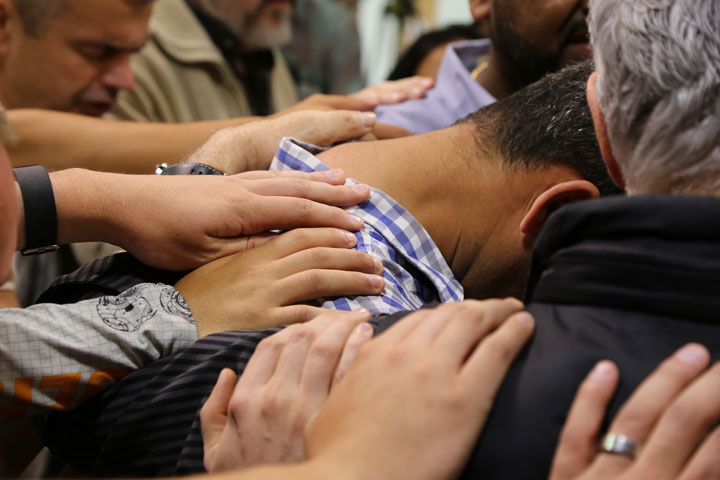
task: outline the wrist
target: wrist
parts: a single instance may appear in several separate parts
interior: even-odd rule
[[[52,173],[51,179],[55,193],[58,219],[58,241],[62,244],[95,241],[99,241],[116,244],[114,223],[116,218],[126,211],[126,206],[115,192],[117,188],[123,188],[121,179],[124,175],[111,174],[81,169],[69,169]]]
[[[196,162],[206,164],[229,175],[231,175],[255,169],[248,162],[248,158],[253,158],[249,151],[253,149],[254,143],[251,136],[245,135],[245,127],[241,126],[235,126],[216,131],[204,145],[190,157],[185,160],[185,162]]]
[[[27,166],[14,168],[13,173],[16,180],[15,184],[18,208],[18,215],[16,247],[22,251],[23,255],[43,253],[57,249],[58,245],[57,235],[58,229],[56,202],[50,177],[45,167],[38,165]]]

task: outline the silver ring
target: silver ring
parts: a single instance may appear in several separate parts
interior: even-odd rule
[[[635,459],[636,446],[635,442],[623,435],[610,433],[603,436],[599,445],[599,451],[601,452],[626,456],[632,459]]]

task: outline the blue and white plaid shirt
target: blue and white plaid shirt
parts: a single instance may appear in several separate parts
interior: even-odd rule
[[[382,261],[384,268],[383,276],[386,282],[385,291],[379,296],[362,296],[326,301],[322,306],[326,308],[345,310],[364,308],[374,314],[390,314],[405,310],[414,310],[433,300],[444,302],[463,300],[463,290],[428,233],[412,215],[388,195],[378,189],[371,189],[370,200],[345,210],[365,220],[364,228],[356,234],[358,239],[356,249],[371,254]],[[294,170],[308,172],[329,170],[313,153],[321,152],[322,148],[286,138],[282,142],[269,170]],[[358,184],[356,180],[348,179],[346,184]]]

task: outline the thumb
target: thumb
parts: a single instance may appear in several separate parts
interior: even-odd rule
[[[207,400],[200,411],[201,427],[203,442],[205,446],[206,452],[211,451],[220,439],[224,428],[228,421],[228,406],[238,380],[237,374],[226,367],[221,373],[216,384]]]
[[[297,138],[306,142],[322,146],[329,146],[338,142],[359,138],[369,133],[375,125],[377,116],[372,112],[362,112],[347,110],[337,110],[329,112],[301,112],[304,116],[298,115],[291,120],[303,123],[297,127]]]

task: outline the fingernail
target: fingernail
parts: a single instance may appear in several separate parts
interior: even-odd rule
[[[352,216],[353,223],[355,223],[358,228],[362,228],[364,224],[364,220],[361,218],[357,216],[350,214],[351,218]]]
[[[707,360],[708,355],[707,350],[703,347],[697,344],[691,344],[684,347],[676,354],[678,359],[683,362],[687,364],[694,365],[700,365],[704,364]]]
[[[434,83],[434,79],[430,77],[423,77],[422,80],[425,85],[430,85]]]
[[[382,273],[383,269],[383,265],[381,261],[378,258],[374,257],[373,256],[373,261],[375,270],[373,270],[377,273]]]
[[[344,172],[341,170],[337,169],[333,169],[325,172],[325,175],[332,180],[337,180],[341,178]]]
[[[359,309],[353,310],[352,313],[357,316],[364,316],[369,315],[369,311],[367,309],[361,308]]]
[[[356,235],[350,232],[344,232],[345,237],[347,241],[350,246],[354,246],[356,244],[357,240],[357,239]]]
[[[614,369],[612,363],[608,361],[604,360],[596,365],[593,369],[590,374],[590,378],[597,380],[604,380],[610,378],[613,374]]]
[[[371,127],[375,125],[377,118],[374,112],[358,112],[359,115],[364,126],[369,127]]]
[[[520,322],[518,323],[528,324],[533,322],[533,318],[529,313],[525,312],[522,312],[515,316],[516,321]]]
[[[516,298],[512,297],[508,297],[502,300],[513,305],[519,306],[523,306],[524,304],[523,302]]]
[[[360,324],[355,328],[355,335],[362,337],[369,337],[373,335],[374,331],[372,327],[369,323],[365,322],[364,322]]]
[[[370,279],[369,280],[372,287],[376,289],[379,289],[384,286],[384,279],[380,276],[374,275],[370,275]]]
[[[364,184],[356,184],[351,187],[353,191],[357,193],[364,194],[368,191],[368,185]]]

